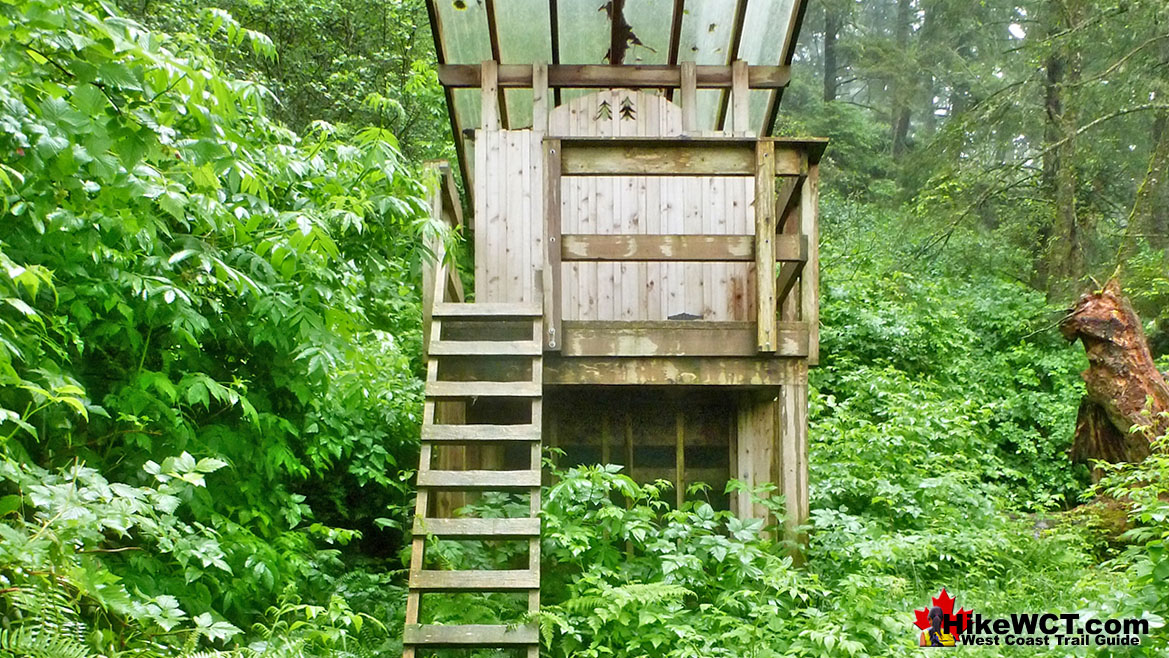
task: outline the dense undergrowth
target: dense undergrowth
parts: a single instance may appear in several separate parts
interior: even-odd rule
[[[221,73],[200,40],[272,57],[269,42],[220,11],[198,11],[197,31],[166,36],[119,17],[102,4],[22,0],[0,4],[0,363],[0,655],[46,658],[192,656],[391,656],[400,652],[403,590],[401,525],[409,508],[420,402],[418,266],[423,257],[425,183],[387,130],[315,124],[299,136],[266,116],[272,98],[263,85]],[[928,203],[902,208],[883,193],[859,203],[840,193],[877,175],[841,164],[872,150],[876,133],[862,115],[839,106],[831,116],[841,160],[827,160],[823,211],[822,365],[812,373],[812,517],[804,566],[761,528],[697,500],[673,511],[664,485],[638,486],[610,466],[571,470],[544,494],[545,607],[538,620],[549,656],[898,656],[914,652],[913,612],[944,586],[981,613],[1081,610],[1107,616],[1149,616],[1156,631],[1136,653],[1164,656],[1167,640],[1158,615],[1169,608],[1166,486],[1169,464],[1162,451],[1143,464],[1114,469],[1095,488],[1066,454],[1079,395],[1083,355],[1056,334],[1059,310],[1007,273],[1012,253],[987,258],[996,236],[958,235],[943,252],[919,249]],[[436,622],[519,620],[524,607],[512,599],[451,597],[427,612]],[[436,567],[506,565],[525,556],[504,545],[438,546]],[[1152,255],[1134,260],[1146,283],[1137,301],[1155,307],[1168,289]],[[1102,492],[1133,506],[1070,509]],[[511,502],[488,497],[469,512],[503,515]]]

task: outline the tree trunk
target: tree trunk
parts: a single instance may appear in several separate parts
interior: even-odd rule
[[[907,142],[910,123],[910,90],[914,86],[907,81],[912,72],[907,71],[895,74],[898,78],[893,86],[891,121],[892,154],[895,160],[899,160],[907,149]],[[895,31],[898,52],[908,57],[908,43],[910,27],[910,14],[911,4],[910,0],[898,0]]]
[[[1076,164],[1076,136],[1078,129],[1078,118],[1074,108],[1063,93],[1064,88],[1074,87],[1080,79],[1081,56],[1075,44],[1066,36],[1054,44],[1046,62],[1045,95],[1045,123],[1044,138],[1046,153],[1043,159],[1041,182],[1053,205],[1053,220],[1040,228],[1039,276],[1041,285],[1051,298],[1068,298],[1085,272],[1084,245],[1087,237],[1078,214],[1076,194],[1079,182]],[[1078,0],[1049,0],[1048,31],[1055,34],[1077,26],[1080,14]]]
[[[825,6],[824,13],[823,74],[823,101],[828,102],[836,100],[838,91],[838,76],[837,45],[839,33],[843,26],[842,16],[839,10],[829,6]]]
[[[1129,227],[1126,235],[1122,259],[1132,254],[1141,236],[1150,245],[1158,249],[1165,249],[1169,244],[1169,112],[1160,111],[1156,114],[1152,129],[1152,149],[1146,174],[1136,193]]]
[[[1119,282],[1114,278],[1100,291],[1085,293],[1060,325],[1061,332],[1068,341],[1081,340],[1089,361],[1089,368],[1082,373],[1087,394],[1080,408],[1072,451],[1073,458],[1080,460],[1099,459],[1109,461],[1140,461],[1149,455],[1149,441],[1166,433],[1169,428],[1169,388],[1154,364],[1140,320],[1122,291]]]

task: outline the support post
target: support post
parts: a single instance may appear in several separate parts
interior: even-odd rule
[[[481,129],[486,130],[500,130],[500,124],[498,82],[498,62],[491,60],[484,60],[481,65]]]
[[[731,115],[732,121],[732,134],[745,136],[751,132],[749,122],[749,99],[748,70],[747,63],[741,60],[736,60],[732,65]]]
[[[755,245],[757,333],[757,347],[760,352],[774,352],[776,348],[776,278],[774,263],[774,238],[776,229],[775,208],[775,170],[774,143],[768,140],[759,140],[756,145],[755,212]]]
[[[806,236],[808,241],[808,259],[802,271],[800,287],[801,297],[801,318],[808,326],[808,363],[813,366],[818,365],[819,355],[819,313],[818,208],[818,164],[809,165],[808,177],[803,181],[800,199],[800,233]]]
[[[533,119],[532,130],[540,135],[546,134],[548,129],[549,106],[548,101],[548,72],[546,63],[538,62],[533,65],[533,91],[532,112]]]
[[[684,135],[695,135],[697,131],[697,109],[696,105],[697,91],[697,79],[696,66],[694,62],[682,62],[680,66],[681,88],[681,99],[683,130]]]
[[[561,140],[547,139],[544,142],[544,167],[545,225],[546,246],[545,253],[543,310],[545,324],[544,345],[546,351],[560,351],[563,340],[561,322],[562,308],[561,295],[562,288],[561,245]]]
[[[778,402],[778,421],[773,478],[785,499],[784,539],[794,545],[798,557],[798,548],[806,540],[797,529],[807,522],[809,513],[808,488],[808,393],[807,376],[805,368],[801,383],[780,386]]]

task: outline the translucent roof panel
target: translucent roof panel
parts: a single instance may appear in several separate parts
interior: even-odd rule
[[[605,9],[605,3],[598,0],[567,0],[558,4],[559,46],[559,60],[561,64],[599,64],[606,63],[605,58],[609,48],[611,36],[611,23]]]
[[[632,65],[656,65],[667,64],[670,48],[673,4],[672,0],[625,0],[624,16],[635,39],[628,45],[622,63]]]
[[[438,45],[446,63],[478,63],[492,58],[486,8],[483,2],[475,0],[436,0],[438,21],[441,29],[435,33],[442,36]]]
[[[440,60],[446,64],[477,65],[496,54],[502,66],[540,62],[565,65],[611,65],[608,56],[614,37],[623,45],[621,65],[662,65],[690,61],[703,65],[728,65],[736,57],[752,65],[773,66],[784,64],[794,50],[799,26],[791,23],[801,16],[808,0],[564,0],[428,0]],[[451,111],[459,132],[479,127],[479,92],[454,88]],[[698,93],[698,126],[702,131],[717,130],[718,116],[725,108],[727,94],[722,90],[701,89]],[[778,95],[775,90],[752,90],[749,103],[751,123],[761,135],[767,133]],[[530,90],[508,89],[504,93],[508,128],[531,126]],[[558,93],[562,102],[590,91],[564,88]],[[682,16],[674,16],[677,8],[682,7]],[[676,53],[677,61],[671,61],[671,52]],[[460,154],[466,166],[467,153]]]

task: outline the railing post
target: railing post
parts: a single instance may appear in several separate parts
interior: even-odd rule
[[[431,323],[434,304],[442,301],[446,285],[443,261],[445,256],[441,238],[426,232],[424,236],[424,245],[433,258],[433,262],[425,258],[422,263],[423,285],[422,292],[423,330],[423,353],[424,357],[428,354],[431,335]],[[427,178],[431,185],[428,195],[431,217],[432,221],[441,221],[443,216],[443,188],[444,180],[441,162],[428,162],[425,166],[427,173]]]
[[[775,204],[775,171],[774,142],[770,140],[758,140],[756,144],[755,199],[755,259],[756,275],[757,347],[760,352],[775,352],[777,345],[776,276],[775,271],[774,238],[776,231]]]
[[[808,240],[808,259],[801,273],[801,319],[806,323],[808,330],[808,363],[813,366],[818,364],[819,350],[819,293],[818,289],[819,277],[818,244],[818,164],[809,165],[807,176],[802,184],[800,203],[800,231]]]
[[[562,286],[561,249],[561,142],[557,139],[545,139],[544,144],[544,159],[545,235],[546,239],[545,262],[543,277],[543,301],[545,328],[544,335],[544,348],[549,351],[560,351],[563,340],[561,321],[562,312],[561,293]]]

